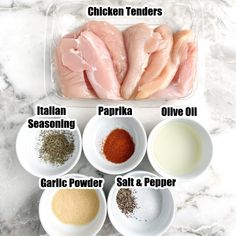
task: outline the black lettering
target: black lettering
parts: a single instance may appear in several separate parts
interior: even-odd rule
[[[115,107],[109,106],[108,107],[104,106],[97,106],[97,115],[110,116],[108,117],[117,116],[132,116],[133,112],[132,108],[131,107],[119,106]]]
[[[67,181],[65,179],[61,179],[61,186],[63,187],[67,187]]]
[[[162,107],[161,110],[161,114],[162,116],[166,116],[167,114],[167,108],[166,107]]]
[[[172,182],[172,187],[175,187],[176,181],[176,179],[172,179],[173,183]]]
[[[110,115],[109,112],[108,112],[109,116],[113,116],[115,114],[115,108],[110,108]],[[109,110],[108,111],[109,111]]]
[[[80,183],[80,187],[87,187],[87,180],[81,179]]]
[[[163,11],[162,8],[158,8],[158,16],[162,16],[163,15]]]
[[[51,179],[41,178],[39,184],[41,188],[56,188],[67,187],[67,181],[64,179],[59,178],[55,179]]]
[[[71,129],[75,129],[75,121],[74,120],[70,120],[69,123],[69,128]]]
[[[130,16],[130,11],[131,7],[127,6],[126,9],[127,14],[126,12],[127,16]]]
[[[132,116],[132,108],[128,108],[128,114],[126,115]]]
[[[191,111],[190,107],[187,107],[186,110],[186,116],[191,116]]]
[[[197,116],[197,107],[186,107],[185,111],[185,115],[188,116]]]
[[[102,106],[98,106],[98,115],[101,115],[104,109]]]
[[[102,188],[103,186],[103,182],[104,180],[103,179],[99,179],[99,182],[98,187]]]
[[[73,187],[71,186],[75,183],[75,179],[73,178],[69,178],[69,187]]]
[[[59,114],[56,115],[58,115],[65,116],[66,114],[66,109],[67,108],[63,107],[59,109]]]
[[[51,116],[65,116],[66,114],[66,107],[59,107],[55,106],[51,105],[53,106],[36,106],[36,115],[46,116],[50,115]]]
[[[33,119],[28,119],[28,128],[34,128],[34,126]]]
[[[179,116],[183,116],[183,109],[178,109],[179,113]],[[177,115],[176,114],[176,116],[177,116]]]
[[[136,179],[136,186],[138,187],[142,187],[142,183],[141,179]]]
[[[40,181],[40,186],[43,188],[45,188],[47,185],[46,179],[44,178],[43,177]]]
[[[93,7],[88,7],[88,14],[89,16],[93,16]]]
[[[37,113],[35,114],[39,115],[43,114],[41,113],[42,107],[41,106],[37,106]]]
[[[93,186],[94,184],[94,183],[92,179],[88,180],[87,181],[87,187],[95,187]]]
[[[118,14],[118,10],[119,9],[115,8],[113,10],[113,16],[117,16]],[[112,12],[111,10],[111,14],[112,16]]]
[[[96,187],[94,188],[99,187],[99,181],[95,179],[91,185],[91,187]]]
[[[147,185],[150,181],[150,178],[146,178],[145,176],[144,181],[144,185],[147,186]]]
[[[176,182],[176,179],[169,179],[159,178],[161,179],[157,178],[145,177],[144,180],[144,186],[147,187],[155,188],[159,188],[174,187]]]
[[[122,177],[117,177],[116,179],[116,183],[117,187],[122,187]]]
[[[37,121],[33,121],[33,124],[34,128],[41,128],[40,125],[40,123],[36,120]]]
[[[164,107],[162,107],[161,110],[161,115],[164,116],[183,116],[184,114],[184,112],[182,108],[165,107]]]
[[[160,186],[163,187],[161,188],[166,187],[166,179],[160,179]]]

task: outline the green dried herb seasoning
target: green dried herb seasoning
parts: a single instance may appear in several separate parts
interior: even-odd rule
[[[39,150],[39,157],[43,159],[45,161],[55,165],[63,165],[70,157],[72,155],[75,148],[74,143],[74,137],[72,132],[70,131],[65,131],[45,130],[40,133],[40,140],[41,144]]]

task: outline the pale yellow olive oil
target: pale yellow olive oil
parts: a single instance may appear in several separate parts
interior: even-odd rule
[[[196,167],[200,161],[202,152],[201,147],[201,141],[197,131],[189,125],[181,122],[169,122],[158,130],[159,131],[154,133],[153,151],[155,160],[160,167],[170,174],[175,175],[183,175],[191,173]]]

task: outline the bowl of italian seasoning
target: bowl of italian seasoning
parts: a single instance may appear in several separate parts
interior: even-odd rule
[[[18,134],[16,142],[16,151],[18,159],[23,168],[30,173],[35,176],[40,177],[53,177],[63,175],[69,172],[76,165],[79,160],[81,155],[82,147],[81,135],[79,130],[77,126],[72,129],[47,129],[29,128],[27,121],[21,128]]]

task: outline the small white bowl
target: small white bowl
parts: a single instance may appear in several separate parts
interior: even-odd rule
[[[116,201],[116,197],[119,190],[114,184],[110,191],[107,204],[108,206],[108,214],[111,222],[118,232],[125,236],[147,236],[145,235],[154,236],[159,235],[163,233],[168,229],[172,222],[174,217],[175,208],[174,207],[174,202],[172,194],[169,189],[153,189],[151,188],[146,191],[150,191],[145,194],[143,201],[147,204],[152,201],[157,201],[158,211],[155,217],[150,221],[141,221],[137,219],[130,217],[125,216],[118,207]],[[124,175],[127,176],[140,177],[140,178],[148,176],[153,177],[158,177],[150,172],[142,171],[135,171]],[[148,205],[144,211],[147,212]],[[151,197],[153,199],[150,201]],[[148,207],[153,207],[152,205]]]
[[[97,169],[105,173],[115,175],[125,173],[135,168],[142,160],[146,152],[147,140],[146,133],[144,129],[142,124],[136,118],[132,117],[116,117],[108,118],[100,116],[94,116],[88,123],[84,129],[83,138],[83,150],[86,157],[89,162]],[[113,163],[107,160],[102,152],[102,147],[104,141],[111,131],[118,128],[125,129],[132,137],[135,144],[135,151],[133,154],[126,162],[118,164]]]
[[[197,122],[191,119],[185,118],[172,118],[162,121],[154,127],[150,134],[148,138],[148,142],[147,153],[150,163],[157,173],[164,177],[170,178],[174,178],[178,180],[183,181],[189,180],[197,177],[203,173],[207,168],[210,164],[212,157],[213,151],[213,147],[211,138],[209,134],[203,126]],[[184,174],[179,174],[179,175],[168,172],[156,161],[154,157],[155,155],[153,152],[154,140],[154,136],[159,134],[158,133],[162,127],[171,123],[173,122],[179,122],[191,126],[195,131],[198,136],[201,143],[201,157],[200,159],[193,170],[188,173]],[[171,145],[170,148],[172,148]]]
[[[38,129],[28,128],[27,120],[21,128],[18,134],[16,141],[16,151],[18,159],[23,168],[30,173],[35,176],[40,177],[54,177],[66,174],[76,165],[80,158],[82,150],[82,143],[80,131],[77,127],[72,131],[74,138],[74,143],[75,149],[71,157],[62,165],[53,165],[49,163],[44,161],[39,158],[39,152],[37,146],[38,146],[39,136],[42,129]]]
[[[51,236],[76,236],[80,235],[87,236],[93,236],[97,234],[101,229],[105,221],[107,213],[107,209],[106,200],[104,193],[102,189],[95,189],[98,196],[100,205],[99,206],[99,210],[96,217],[89,224],[82,226],[77,226],[64,224],[60,222],[54,214],[52,210],[51,203],[54,195],[58,190],[58,188],[52,188],[50,189],[46,189],[43,193],[40,200],[39,207],[39,217],[42,225],[47,234]],[[70,174],[63,177],[69,177],[82,178],[86,177],[85,175],[75,174]]]

